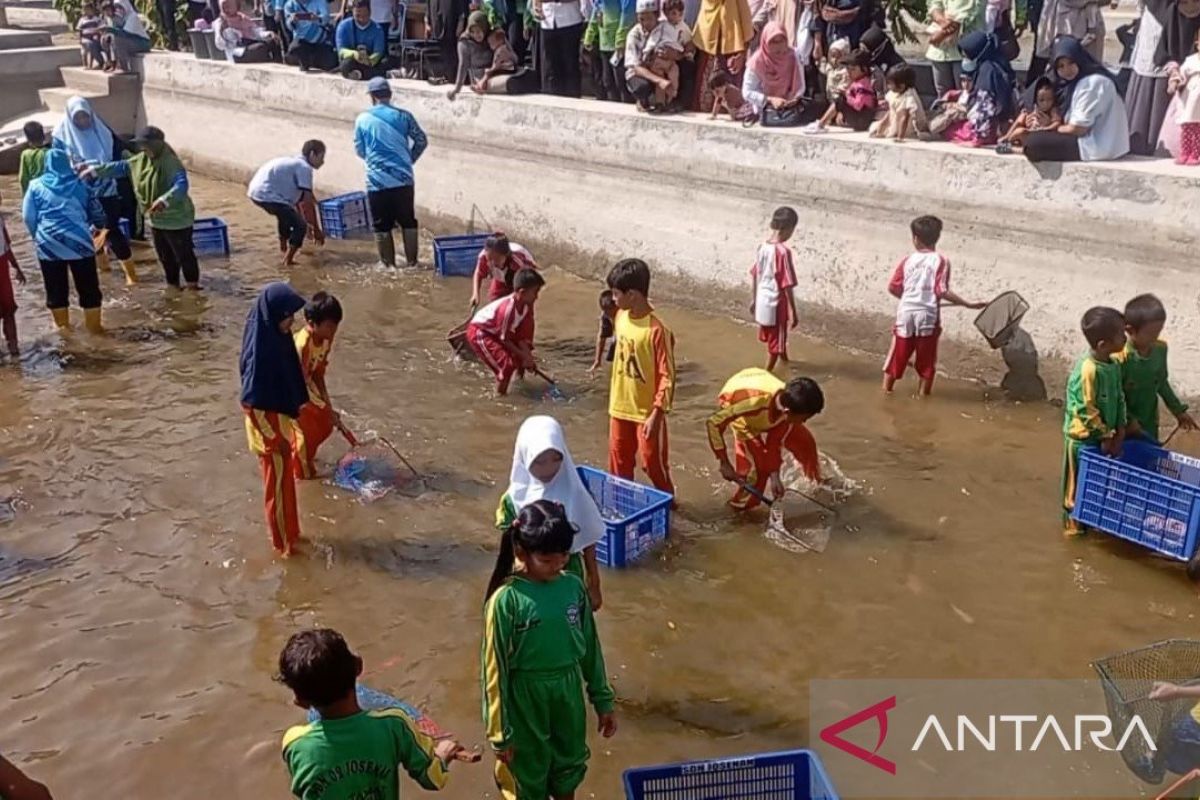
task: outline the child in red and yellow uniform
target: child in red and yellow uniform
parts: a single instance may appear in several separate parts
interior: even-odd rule
[[[483,281],[489,280],[487,299],[489,303],[513,293],[515,276],[520,270],[538,268],[532,254],[525,248],[518,244],[510,242],[505,234],[498,232],[487,238],[484,248],[479,254],[473,280],[472,307],[480,304]]]
[[[239,366],[242,383],[240,400],[246,418],[245,426],[250,450],[258,456],[263,477],[267,526],[274,548],[285,558],[292,554],[300,537],[294,478],[293,429],[300,410],[309,400],[300,360],[291,333],[295,314],[305,306],[305,299],[285,284],[277,282],[265,286],[247,317]]]
[[[675,491],[669,464],[669,443],[666,415],[670,413],[675,389],[674,337],[670,330],[659,320],[648,300],[650,277],[648,265],[640,259],[626,259],[617,263],[608,274],[607,282],[618,308],[614,329],[616,348],[611,376],[609,411],[610,419],[609,472],[622,478],[633,479],[636,458],[640,452],[642,469],[655,487],[674,495]]]
[[[537,366],[532,354],[535,327],[534,306],[545,280],[535,270],[521,270],[514,279],[514,290],[512,294],[490,303],[476,313],[468,324],[466,334],[467,342],[475,353],[496,376],[496,390],[499,395],[506,395],[511,378],[517,373]]]
[[[784,488],[780,475],[784,448],[792,453],[805,476],[812,481],[821,481],[818,451],[814,439],[804,423],[824,409],[824,397],[819,385],[810,378],[794,378],[786,384],[765,369],[751,368],[737,373],[727,381],[718,397],[719,410],[709,417],[706,425],[710,447],[719,461],[721,475],[726,480],[753,486],[761,495],[770,479],[773,496],[783,497]],[[755,495],[740,488],[728,503],[737,510],[750,510],[761,502]],[[724,435],[727,428],[733,429],[736,465],[729,462]]]
[[[793,289],[797,284],[791,248],[787,245],[798,224],[798,213],[790,207],[780,207],[774,213],[771,223],[772,234],[768,240],[759,247],[754,264],[751,268],[752,286],[751,312],[759,326],[759,340],[767,345],[768,358],[766,370],[771,373],[780,359],[786,364],[789,359],[787,346],[788,330],[797,327],[798,322]]]
[[[318,292],[312,298],[304,310],[307,325],[294,335],[294,340],[305,378],[309,401],[301,408],[293,439],[296,478],[304,480],[317,477],[315,459],[318,448],[332,433],[340,421],[328,394],[325,378],[331,346],[343,317],[343,311],[337,299],[326,292]]]

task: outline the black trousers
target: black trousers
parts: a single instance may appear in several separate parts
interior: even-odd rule
[[[104,214],[108,233],[107,242],[118,259],[122,261],[127,260],[132,256],[130,245],[128,240],[120,228],[119,221],[123,214],[123,203],[119,195],[98,198]],[[132,226],[134,220],[130,218]]]
[[[160,22],[160,28],[164,29],[167,40],[167,46],[170,51],[179,51],[179,39],[177,27],[175,23],[177,8],[176,0],[156,0],[156,9],[158,13]]]
[[[613,51],[601,51],[603,73],[602,78],[607,95],[607,99],[614,102],[631,103],[633,99],[627,87],[623,53],[619,56],[617,65],[612,64]]]
[[[540,34],[542,89],[544,93],[567,97],[579,98],[581,94],[582,75],[579,55],[581,42],[585,26],[581,24],[555,29],[541,29]]]
[[[362,64],[351,58],[341,60],[340,67],[341,74],[344,78],[358,80],[368,80],[375,77],[386,77],[387,67],[386,61],[380,63],[376,65]],[[351,73],[357,71],[359,77],[354,77]]]
[[[294,38],[287,52],[286,62],[294,66],[299,66],[302,71],[314,70],[327,71],[334,69],[338,65],[337,56],[332,47],[324,43],[314,44]]]
[[[1076,162],[1081,161],[1078,137],[1056,131],[1038,131],[1027,134],[1023,153],[1030,162]]]
[[[69,308],[70,282],[73,278],[80,307],[86,309],[100,308],[102,297],[94,256],[81,259],[67,261],[59,260],[39,260],[46,294],[46,306],[51,309]]]
[[[298,248],[303,244],[307,231],[307,224],[296,207],[287,205],[283,203],[269,203],[252,201],[269,214],[276,217],[278,236],[281,241],[286,240],[293,248]]]
[[[650,105],[656,86],[641,76],[636,76],[627,80],[627,85],[629,93],[644,107]]]
[[[184,281],[190,284],[198,284],[200,275],[198,263],[193,244],[193,228],[190,226],[184,229],[168,230],[152,228],[152,238],[157,257],[162,265],[167,283],[179,289],[181,273]]]
[[[403,229],[414,229],[419,226],[415,213],[415,189],[412,185],[368,192],[367,196],[369,209],[373,220],[373,230],[377,233],[390,233],[397,225]]]
[[[282,62],[282,52],[278,40],[267,42],[261,41],[247,42],[243,40],[242,44],[244,51],[242,55],[235,58],[235,63],[246,64]]]
[[[507,39],[517,58],[517,62],[518,66],[524,64],[529,48],[529,43],[525,36],[524,21],[520,16],[516,16],[507,24],[506,29]]]

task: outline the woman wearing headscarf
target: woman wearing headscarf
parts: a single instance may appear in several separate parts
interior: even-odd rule
[[[221,13],[214,24],[215,45],[225,54],[227,59],[239,64],[277,62],[282,62],[282,52],[278,41],[272,33],[264,29],[253,19],[242,12],[240,0],[221,0],[220,7]]]
[[[1118,159],[1129,152],[1130,139],[1126,109],[1117,89],[1114,76],[1091,56],[1075,37],[1062,37],[1054,44],[1053,79],[1059,108],[1066,122],[1055,131],[1041,131],[1029,133],[1025,141],[1024,154],[1031,162],[1048,161],[1098,161]]]
[[[712,107],[712,91],[708,86],[713,75],[718,72],[728,73],[736,80],[741,80],[749,45],[754,35],[751,12],[748,0],[703,0],[693,35],[693,41],[696,48],[696,67],[695,96],[691,98],[690,109],[694,111],[709,111]]]
[[[301,363],[292,335],[294,315],[305,306],[305,299],[286,284],[275,282],[264,287],[249,312],[244,330],[239,366],[241,381],[240,401],[245,417],[245,429],[250,450],[258,457],[263,477],[266,520],[273,547],[283,558],[292,555],[301,536],[296,502],[294,457],[292,444],[293,429],[302,407],[309,399]]]
[[[1016,75],[1009,61],[1003,54],[997,35],[978,31],[960,39],[959,47],[962,57],[962,75],[972,81],[967,107],[967,117],[964,124],[958,127],[952,137],[954,141],[973,146],[985,146],[995,144],[1003,130],[1015,115],[1016,107],[1015,85]]]
[[[561,504],[576,532],[566,570],[577,575],[586,585],[593,610],[599,610],[602,604],[599,569],[596,557],[596,544],[604,538],[605,526],[595,501],[581,480],[566,444],[563,430],[557,420],[548,416],[534,416],[526,419],[519,429],[514,449],[509,488],[502,497],[496,513],[496,528],[506,531],[522,509],[537,500],[546,499]]]
[[[464,85],[470,86],[484,78],[484,73],[493,63],[493,53],[487,43],[487,37],[491,29],[487,14],[481,10],[469,14],[466,28],[458,40],[457,51],[458,67],[454,86],[448,93],[448,97],[451,101],[460,93]]]
[[[1154,155],[1159,149],[1162,128],[1172,99],[1167,90],[1169,74],[1193,52],[1196,33],[1200,26],[1200,0],[1145,0],[1145,7],[1141,17],[1130,63],[1132,73],[1125,97],[1129,118],[1131,152],[1141,155]]]
[[[769,107],[777,110],[796,105],[804,94],[805,86],[804,78],[796,52],[789,43],[786,32],[780,22],[769,22],[764,26],[759,49],[748,59],[742,89],[743,98],[752,105],[757,115],[761,115],[765,107]]]
[[[53,132],[53,147],[66,152],[73,166],[100,164],[122,158],[128,148],[94,112],[86,99],[77,96],[68,99],[65,116]],[[91,189],[102,207],[106,220],[102,227],[107,229],[107,244],[112,250],[124,271],[127,284],[136,283],[136,271],[129,243],[118,223],[122,216],[123,206],[116,180],[108,179],[92,182]],[[108,258],[101,251],[100,259],[102,268]]]
[[[24,197],[22,215],[35,245],[46,293],[47,305],[58,329],[70,328],[69,311],[70,279],[74,282],[80,306],[84,309],[85,325],[90,332],[101,332],[101,293],[97,271],[91,227],[102,228],[105,224],[105,216],[98,202],[77,176],[66,153],[61,150],[52,150],[47,154],[43,174],[31,182]]]
[[[120,73],[134,73],[133,56],[151,51],[151,42],[145,26],[130,0],[115,0],[114,7],[115,14],[112,20],[111,43],[113,55]]]
[[[181,289],[181,276],[188,289],[199,289],[199,267],[193,244],[194,206],[188,193],[189,185],[186,171],[175,152],[165,141],[165,136],[160,129],[151,126],[143,129],[133,141],[140,150],[129,159],[110,162],[93,167],[88,171],[103,180],[112,177],[130,177],[136,198],[148,225],[152,228],[152,240],[168,285]]]

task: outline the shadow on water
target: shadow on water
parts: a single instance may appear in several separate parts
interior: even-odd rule
[[[1039,359],[1037,350],[1030,334],[1021,327],[1017,327],[1010,338],[1001,348],[1001,354],[1008,369],[1001,382],[1001,387],[1011,401],[1024,401],[1047,400],[1047,392],[1045,384],[1039,373]]]
[[[722,698],[690,697],[682,701],[665,700],[652,697],[643,699],[621,698],[618,703],[622,716],[646,722],[665,721],[711,735],[726,737],[785,730],[794,731],[798,724],[797,720],[742,707],[731,699]]]
[[[479,571],[479,563],[489,558],[482,549],[445,540],[393,540],[357,538],[342,541],[317,543],[316,547],[322,554],[329,569],[339,564],[356,564],[400,578],[425,577],[438,577],[475,574]]]

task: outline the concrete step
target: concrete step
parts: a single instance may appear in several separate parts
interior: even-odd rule
[[[22,6],[18,7],[0,8],[6,18],[7,22],[2,27],[47,32],[53,34],[63,33],[70,30],[63,15],[58,11],[51,8],[28,8]]]
[[[80,93],[90,93],[106,95],[122,91],[137,91],[138,79],[137,75],[108,73],[101,70],[90,70],[80,66],[66,66],[59,69],[64,87],[75,90]]]
[[[25,76],[35,76],[50,75],[57,82],[59,68],[69,66],[75,66],[81,64],[81,56],[79,46],[61,46],[23,48],[0,50],[0,76],[10,80]]]
[[[25,30],[2,28],[0,32],[0,51],[27,48],[47,47],[52,44],[50,32],[35,30]]]

